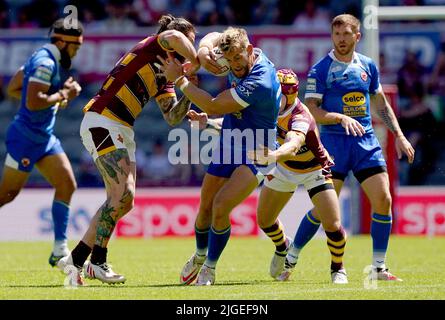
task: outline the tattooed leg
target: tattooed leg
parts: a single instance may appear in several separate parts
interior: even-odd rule
[[[106,247],[114,229],[117,221],[117,218],[115,210],[108,201],[99,209],[100,213],[98,218],[96,232],[96,240],[95,244],[101,247]]]
[[[102,247],[106,247],[113,232],[117,221],[128,212],[130,211],[133,205],[134,193],[134,177],[135,165],[131,163],[126,149],[119,149],[102,156],[97,159],[97,165],[106,185],[107,193],[107,200],[102,207],[98,210],[95,245]]]

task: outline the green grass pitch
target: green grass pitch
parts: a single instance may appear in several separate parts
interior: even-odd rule
[[[180,270],[194,249],[194,238],[174,238],[131,240],[112,240],[109,247],[109,261],[115,270],[126,275],[128,281],[123,285],[110,286],[95,280],[85,280],[88,286],[75,289],[66,289],[63,285],[65,276],[56,269],[52,269],[47,262],[51,246],[51,242],[0,242],[0,299],[98,299],[199,300],[203,299],[234,300],[251,300],[264,299],[268,300],[387,299],[445,299],[445,238],[398,237],[394,235],[391,239],[387,262],[392,272],[405,281],[397,283],[378,282],[378,289],[365,289],[363,268],[370,264],[371,256],[371,240],[369,236],[351,236],[348,240],[345,256],[345,264],[349,277],[349,284],[341,286],[333,286],[330,282],[329,268],[330,256],[324,238],[317,238],[308,244],[302,253],[295,271],[289,282],[275,282],[268,274],[269,262],[274,249],[270,240],[258,238],[231,238],[218,264],[215,285],[210,287],[182,286],[178,284]],[[71,248],[76,242],[70,242]]]

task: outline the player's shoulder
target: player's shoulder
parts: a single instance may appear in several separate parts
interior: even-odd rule
[[[369,57],[363,54],[356,52],[355,51],[356,56],[364,66],[373,67],[375,67],[375,63],[372,58]]]
[[[329,55],[326,55],[315,63],[311,68],[309,71],[309,75],[321,74],[328,71],[331,64],[332,64],[333,60]]]
[[[260,77],[265,74],[275,72],[275,67],[272,61],[258,48],[254,48],[254,52],[257,56],[255,63],[250,73],[250,76],[256,77]]]
[[[292,115],[297,117],[295,118],[298,118],[303,119],[308,122],[312,122],[314,119],[312,115],[307,107],[302,101],[298,99],[296,106],[292,112]]]
[[[53,69],[54,68],[56,64],[55,57],[49,52],[45,46],[40,48],[39,48],[31,58],[31,62],[32,66],[37,67],[41,66],[45,67],[49,69]]]
[[[278,86],[278,80],[276,77],[276,70],[273,63],[260,51],[256,51],[259,52],[258,57],[255,63],[250,72],[240,83],[241,86],[250,86],[253,92],[254,88],[257,93],[262,90],[274,87],[273,82],[276,79],[276,86]]]

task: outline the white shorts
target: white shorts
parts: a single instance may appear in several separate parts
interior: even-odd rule
[[[80,129],[80,134],[83,144],[87,150],[92,156],[95,162],[98,157],[118,149],[126,149],[128,153],[131,162],[136,162],[135,154],[136,146],[134,139],[134,133],[133,129],[121,124],[95,112],[86,112],[82,121]]]
[[[309,191],[315,188],[320,189],[317,191],[322,191],[328,189],[332,189],[333,187],[331,179],[326,177],[321,169],[306,173],[297,173],[290,171],[283,167],[278,163],[277,166],[271,170],[264,180],[264,185],[273,190],[280,192],[294,192],[299,185],[304,185],[305,189]],[[316,188],[321,186],[326,186],[326,188]],[[314,195],[313,193],[311,197]]]

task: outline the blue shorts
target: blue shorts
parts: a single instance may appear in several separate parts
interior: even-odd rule
[[[368,133],[360,137],[358,137],[336,134],[321,133],[321,139],[322,143],[334,160],[335,164],[331,169],[333,174],[333,178],[343,180],[347,177],[349,171],[352,171],[360,183],[366,178],[374,174],[382,172],[386,172],[386,162],[381,147],[377,138],[373,133]],[[363,171],[365,174],[363,178]]]
[[[47,156],[55,154],[64,153],[63,149],[58,138],[53,135],[51,135],[47,141],[37,143],[24,136],[13,126],[9,126],[6,137],[6,144],[7,154],[13,159],[14,164],[6,163],[9,166],[13,167],[18,170],[26,172],[31,172],[36,162]]]
[[[208,173],[214,176],[228,178],[230,178],[232,174],[239,166],[244,165],[248,167],[256,177],[259,172],[255,166],[256,165],[250,164],[215,164],[211,162],[208,167],[207,172]]]

